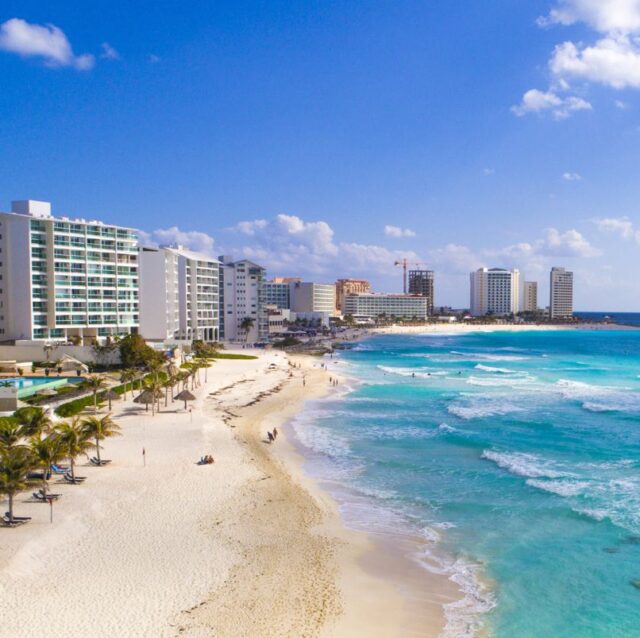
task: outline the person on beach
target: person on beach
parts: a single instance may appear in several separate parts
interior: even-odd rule
[[[277,428],[274,427],[273,433],[274,441],[277,438],[278,434]]]
[[[267,435],[268,441],[270,444],[274,441],[274,437],[271,431],[267,431]]]

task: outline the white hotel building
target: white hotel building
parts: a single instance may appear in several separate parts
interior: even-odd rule
[[[520,309],[520,274],[518,270],[509,270],[497,268],[481,268],[470,274],[470,309],[473,316],[495,315],[500,316],[504,315],[517,314]]]
[[[265,309],[263,283],[266,278],[266,269],[248,260],[233,261],[230,256],[220,256],[220,325],[221,339],[225,341],[252,343],[267,341],[269,332],[268,317]]]
[[[428,317],[429,299],[424,296],[396,294],[361,293],[359,294],[349,294],[345,296],[343,312],[345,316],[349,315],[356,320],[374,320],[381,316],[408,319],[424,320]]]
[[[220,262],[214,258],[175,245],[157,248],[143,247],[140,252],[140,332],[145,339],[164,341],[178,340],[214,342],[220,340],[219,319],[219,276]]]
[[[50,203],[26,200],[12,202],[12,212],[0,212],[0,340],[66,340],[79,338],[84,343],[109,335],[124,334],[137,330],[139,321],[138,291],[138,238],[135,230],[82,219],[53,218]]]

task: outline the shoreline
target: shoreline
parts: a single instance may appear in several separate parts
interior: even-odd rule
[[[410,564],[400,549],[382,546],[368,534],[346,527],[333,496],[303,472],[302,459],[286,435],[270,446],[265,440],[266,431],[282,427],[302,410],[306,402],[329,394],[328,372],[312,364],[320,360],[304,356],[291,359],[303,365],[306,385],[285,354],[270,351],[248,361],[220,360],[208,369],[208,382],[196,389],[192,412],[173,402],[154,417],[127,399],[114,405],[113,418],[122,425],[123,436],[105,441],[103,455],[114,460],[107,468],[94,468],[80,460],[77,471],[89,477],[84,485],[70,486],[53,479],[51,489],[63,495],[54,508],[54,522],[49,524],[49,509],[30,500],[28,491],[16,499],[16,514],[34,517],[27,526],[0,530],[0,609],[4,629],[15,636],[46,635],[54,618],[57,632],[75,635],[151,637],[202,636],[275,638],[281,636],[354,637],[437,636],[444,620],[438,591],[452,591],[451,600],[458,594],[446,577],[432,575],[431,588],[425,587],[425,571]],[[213,453],[215,465],[198,467],[195,462],[204,453]],[[433,603],[421,614],[424,601]],[[146,449],[146,466],[140,451]]]

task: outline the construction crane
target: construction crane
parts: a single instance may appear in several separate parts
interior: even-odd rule
[[[408,260],[405,258],[394,262],[394,266],[398,267],[399,266],[403,268],[403,293],[407,295],[407,266],[423,266],[427,264],[420,262],[413,262]]]

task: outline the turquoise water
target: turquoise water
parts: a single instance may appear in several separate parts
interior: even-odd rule
[[[349,377],[340,394],[310,405],[293,425],[301,444],[306,448],[308,472],[341,488],[342,511],[348,524],[371,531],[421,533],[426,542],[417,557],[428,568],[445,574],[460,584],[467,596],[458,604],[447,607],[447,636],[473,636],[482,626],[498,638],[640,637],[640,591],[632,582],[640,577],[640,331],[550,331],[540,332],[374,337],[328,361],[329,368]]]

